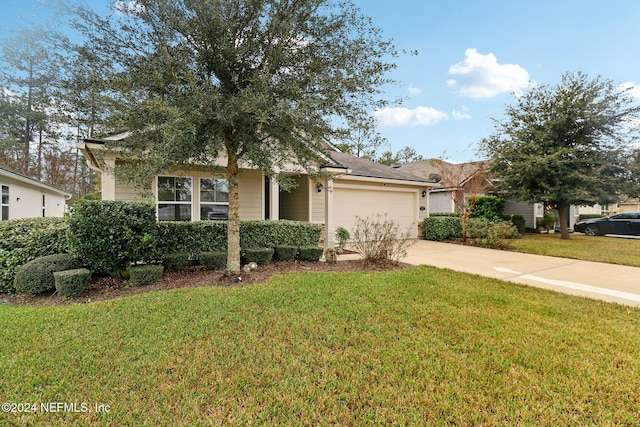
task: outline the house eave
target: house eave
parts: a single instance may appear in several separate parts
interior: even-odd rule
[[[7,170],[3,168],[0,168],[0,175],[28,185],[34,186],[39,188],[48,190],[49,192],[57,194],[63,196],[67,200],[71,199],[72,194],[56,188],[32,178],[27,177],[17,173]]]

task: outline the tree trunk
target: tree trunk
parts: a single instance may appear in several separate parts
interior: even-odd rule
[[[561,239],[570,239],[570,236],[568,226],[568,216],[570,208],[569,203],[563,202],[557,205],[558,209],[559,219],[561,231]]]
[[[227,154],[227,173],[229,197],[228,230],[227,265],[226,274],[230,276],[240,272],[240,229],[239,206],[239,194],[238,189],[239,175],[238,160],[235,145],[230,137],[225,137],[225,143]]]

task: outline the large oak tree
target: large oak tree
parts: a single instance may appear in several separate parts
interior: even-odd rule
[[[499,179],[503,190],[521,200],[557,206],[563,239],[569,239],[568,216],[570,205],[590,205],[615,201],[624,190],[629,177],[626,159],[638,136],[638,117],[640,109],[628,91],[601,77],[592,78],[581,72],[563,74],[561,81],[558,85],[537,85],[515,101],[514,105],[507,106],[504,119],[496,121],[496,130],[494,134],[481,142],[481,148],[492,161],[492,170]]]
[[[380,30],[349,1],[305,0],[140,0],[131,2],[115,2],[121,8],[113,16],[105,17],[84,8],[76,9],[75,27],[83,32],[87,40],[80,52],[89,53],[108,65],[103,74],[114,111],[110,126],[131,132],[125,147],[139,161],[137,171],[150,175],[193,162],[210,166],[212,172],[226,175],[229,191],[228,252],[227,270],[235,273],[240,269],[238,175],[242,162],[265,172],[266,176],[277,177],[279,170],[292,160],[310,172],[324,146],[322,141],[339,134],[336,123],[344,123],[353,117],[363,117],[385,104],[380,90],[388,83],[387,72],[395,67],[392,61],[396,54],[393,44],[383,38]],[[216,168],[214,160],[220,155],[227,158],[226,168]]]

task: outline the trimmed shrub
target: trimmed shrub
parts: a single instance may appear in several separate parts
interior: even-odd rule
[[[158,240],[157,247],[159,253],[164,254],[186,252],[193,258],[197,258],[201,252],[209,252],[226,251],[227,245],[227,221],[221,221],[168,222],[163,221],[158,223]]]
[[[350,240],[351,236],[348,230],[347,230],[343,227],[338,227],[335,232],[335,236],[338,243],[338,253],[340,253],[344,252],[345,247],[348,241]]]
[[[319,261],[322,256],[324,252],[324,248],[319,246],[304,246],[298,248],[299,259],[306,261]]]
[[[72,298],[80,295],[86,292],[90,284],[91,274],[90,270],[83,268],[68,270],[56,272],[53,273],[55,283],[55,287],[58,294],[65,298]]]
[[[286,245],[279,245],[274,248],[274,257],[278,260],[285,261],[289,260],[293,260],[297,257],[298,249],[296,246]]]
[[[68,220],[69,227],[67,234],[70,252],[82,259],[93,271],[121,275],[125,273],[131,262],[150,261],[156,258],[156,247],[157,225],[154,205],[147,203],[111,201],[82,201],[75,204]]]
[[[159,222],[158,227],[158,253],[167,254],[177,252],[187,252],[195,259],[203,252],[227,251],[227,221],[198,221],[196,222]],[[240,240],[241,249],[275,248],[277,246],[301,246],[318,245],[321,233],[321,226],[304,222],[283,220],[263,221],[241,221]]]
[[[241,225],[240,246],[245,249],[268,248],[285,245],[296,246],[309,246],[318,245],[322,229],[320,225],[297,221],[283,220],[273,220],[269,221],[255,220],[243,221]]]
[[[14,278],[18,267],[30,261],[43,256],[68,252],[68,246],[66,238],[66,232],[67,226],[63,218],[31,218],[5,221],[0,221],[0,292],[15,293]]]
[[[68,254],[55,254],[34,259],[19,267],[16,272],[14,281],[15,291],[21,294],[36,294],[56,288],[55,285],[54,273],[56,272],[74,269],[82,267],[81,261],[75,256]]]
[[[192,260],[190,254],[186,252],[180,252],[176,253],[171,253],[164,256],[163,264],[167,271],[179,271],[184,269],[192,264]]]
[[[505,204],[505,200],[495,196],[481,196],[476,198],[473,208],[470,215],[470,218],[485,218],[491,220],[495,220],[502,219],[502,214]]]
[[[259,265],[268,264],[272,259],[274,252],[274,248],[258,248],[256,249],[245,249],[241,250],[242,261],[244,264],[254,262]]]
[[[154,284],[156,282],[161,278],[164,268],[162,265],[150,264],[145,265],[131,266],[129,269],[129,279],[128,283],[133,286],[146,285]]]
[[[462,215],[461,213],[457,212],[436,212],[432,213],[429,213],[429,217],[456,217],[460,218]]]
[[[199,255],[200,264],[201,264],[210,269],[220,269],[225,268],[227,259],[227,252],[217,251],[213,251],[211,252],[204,252]]]
[[[460,217],[429,217],[424,219],[423,224],[423,232],[426,240],[437,241],[461,239],[462,235],[462,222]]]

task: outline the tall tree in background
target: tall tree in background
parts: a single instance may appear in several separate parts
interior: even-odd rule
[[[343,137],[337,138],[340,142],[335,145],[342,151],[360,157],[371,159],[375,159],[377,149],[382,145],[387,143],[387,139],[380,135],[376,128],[376,123],[374,117],[368,115],[358,118],[348,118],[346,129],[348,130]]]
[[[558,86],[542,85],[534,87],[512,105],[506,108],[505,119],[496,122],[496,131],[491,137],[480,142],[482,149],[492,161],[492,170],[499,178],[504,190],[522,200],[557,205],[559,214],[563,239],[569,239],[568,216],[570,205],[589,205],[613,202],[624,188],[629,172],[626,166],[626,157],[638,135],[637,121],[640,109],[627,91],[600,77],[590,78],[584,73],[564,73]]]
[[[423,158],[421,155],[417,154],[416,150],[406,145],[405,147],[397,151],[396,154],[389,150],[383,152],[376,160],[377,163],[383,164],[388,166],[392,166],[398,164],[403,164],[423,160]]]
[[[223,173],[228,181],[229,205],[227,269],[231,274],[240,270],[238,178],[241,161],[274,178],[293,159],[303,170],[314,172],[314,162],[325,147],[323,142],[339,134],[334,123],[354,117],[363,117],[386,104],[381,98],[381,87],[390,82],[384,75],[396,65],[387,62],[397,54],[392,44],[382,38],[381,31],[349,1],[305,0],[249,0],[245,1],[181,0],[150,0],[129,3],[112,17],[104,17],[84,8],[76,9],[75,27],[85,34],[87,41],[83,49],[114,65],[112,74],[107,71],[107,88],[115,112],[111,126],[132,132],[123,147],[137,162],[136,172],[149,176],[193,162],[209,165],[212,173]],[[226,168],[221,169],[213,162],[220,154],[227,158]]]
[[[3,41],[2,50],[2,66],[0,70],[0,82],[7,92],[11,94],[12,102],[15,107],[16,132],[13,136],[22,148],[22,157],[18,170],[25,174],[29,174],[31,156],[30,145],[37,144],[37,156],[36,171],[30,175],[40,178],[41,171],[42,151],[46,140],[55,139],[53,128],[48,117],[52,109],[52,92],[55,86],[55,79],[59,74],[56,60],[52,58],[52,51],[42,43],[43,37],[38,31],[25,29],[19,32],[15,37]]]

